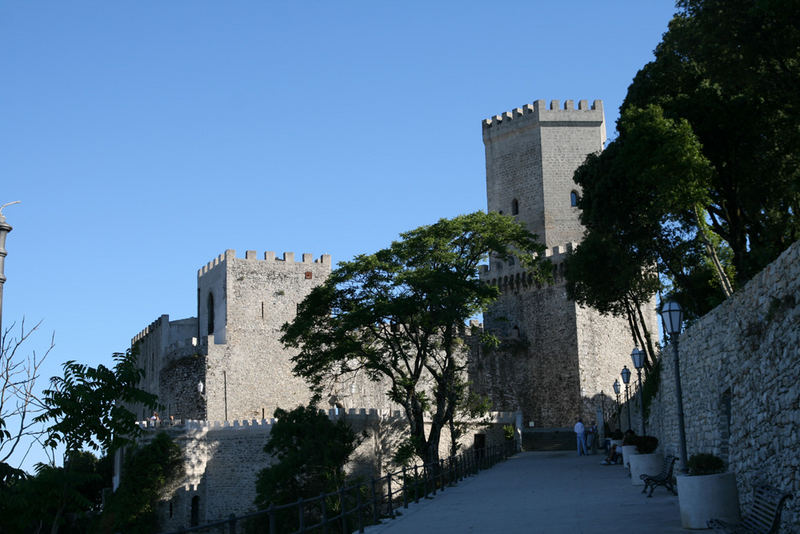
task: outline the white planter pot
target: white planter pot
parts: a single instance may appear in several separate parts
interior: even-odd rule
[[[734,473],[729,472],[719,474],[695,476],[677,475],[677,483],[682,527],[689,529],[706,529],[708,520],[715,518],[734,523],[740,521],[738,492]]]
[[[650,454],[635,454],[630,457],[631,484],[635,486],[643,486],[645,482],[640,479],[642,474],[652,475],[653,476],[659,474],[663,468],[663,453],[654,453]]]
[[[629,468],[630,464],[629,460],[632,455],[638,454],[636,445],[622,445],[623,464]]]

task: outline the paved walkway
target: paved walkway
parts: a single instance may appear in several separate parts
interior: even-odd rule
[[[574,453],[558,452],[528,452],[519,454],[450,488],[430,499],[399,510],[404,515],[365,529],[369,534],[446,532],[467,533],[591,534],[612,532],[616,534],[652,534],[689,533],[681,528],[678,499],[663,488],[657,488],[650,499],[641,493],[642,486],[632,486],[624,466],[601,466],[602,454],[579,457]]]

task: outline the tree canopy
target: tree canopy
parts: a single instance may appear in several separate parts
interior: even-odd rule
[[[294,373],[306,378],[318,393],[339,376],[362,370],[372,379],[388,381],[390,399],[403,406],[410,425],[411,442],[418,456],[428,462],[437,461],[441,428],[452,419],[463,397],[464,367],[462,330],[466,320],[480,312],[499,295],[498,288],[483,284],[479,279],[477,266],[491,254],[506,259],[514,255],[541,280],[549,274],[549,262],[543,259],[543,248],[532,234],[510,217],[494,213],[477,212],[448,219],[401,234],[402,239],[373,254],[357,256],[354,260],[341,263],[324,283],[313,290],[299,306],[295,321],[284,326],[282,340],[287,346],[301,348],[294,360]],[[431,417],[430,432],[425,433],[425,413]]]
[[[676,5],[680,8],[655,52],[655,59],[640,70],[629,88],[622,110],[657,105],[663,109],[666,118],[687,120],[711,168],[703,217],[731,250],[738,284],[745,282],[800,237],[800,103],[796,95],[800,84],[800,4],[793,0],[682,0]]]
[[[256,485],[256,503],[261,509],[273,504],[278,505],[296,501],[299,497],[306,498],[315,497],[322,493],[336,492],[345,482],[344,467],[359,443],[358,437],[343,418],[335,422],[314,407],[300,406],[288,412],[279,408],[273,413],[276,420],[264,450],[276,460],[273,464],[258,473]]]
[[[64,445],[67,452],[76,451],[86,448],[111,452],[128,442],[139,433],[135,415],[126,406],[140,404],[152,409],[157,406],[157,397],[138,388],[138,384],[145,372],[137,367],[135,353],[129,349],[126,353],[114,353],[115,366],[111,368],[101,365],[95,368],[75,361],[69,361],[63,364],[64,375],[51,378],[51,388],[44,391],[45,412],[36,418],[40,422],[49,423],[47,445],[53,447],[60,443]]]
[[[655,53],[655,59],[640,70],[630,86],[617,125],[619,136],[601,153],[590,156],[574,177],[584,190],[579,205],[587,231],[585,240],[567,264],[568,291],[574,299],[610,313],[631,315],[629,304],[648,300],[659,288],[656,266],[669,291],[685,308],[690,318],[705,314],[800,237],[800,164],[800,118],[796,93],[800,80],[800,3],[781,0],[680,0],[677,12]]]

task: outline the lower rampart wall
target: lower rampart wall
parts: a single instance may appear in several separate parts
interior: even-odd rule
[[[725,302],[700,319],[684,332],[679,341],[680,367],[688,456],[699,453],[713,453],[722,457],[736,475],[741,503],[748,509],[752,499],[753,487],[760,483],[767,483],[794,494],[796,499],[788,501],[783,520],[785,532],[800,532],[800,242],[796,242],[777,259]],[[658,436],[663,451],[678,455],[678,431],[672,346],[667,346],[663,354],[659,391],[650,411],[648,433]]]
[[[232,513],[238,515],[254,510],[255,484],[258,472],[269,465],[272,459],[263,449],[268,439],[275,419],[227,422],[179,421],[159,423],[144,422],[140,424],[145,430],[143,442],[163,429],[180,445],[184,456],[185,474],[182,480],[169,490],[161,502],[159,512],[161,529],[168,531],[190,526],[194,500],[200,524],[226,518]],[[406,417],[397,411],[352,409],[346,414],[342,411],[330,410],[329,417],[334,420],[343,417],[357,433],[365,432],[365,438],[352,456],[347,470],[350,475],[363,477],[382,476],[386,471],[398,469],[392,463],[392,456],[409,432]],[[501,442],[504,438],[502,426],[508,424],[514,425],[518,418],[513,412],[493,412],[485,418],[466,421],[468,429],[459,441],[462,450],[472,448],[476,434],[486,434],[486,445]],[[451,442],[448,430],[443,428],[440,446],[440,457],[449,457]]]

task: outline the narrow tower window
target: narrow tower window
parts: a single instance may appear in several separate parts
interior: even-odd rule
[[[511,211],[512,209],[512,215],[518,215],[519,211],[519,204],[517,199],[513,199],[512,202],[512,206]]]
[[[570,193],[570,205],[573,207],[577,207],[578,201],[578,194],[575,190]]]
[[[190,522],[190,526],[198,526],[200,517],[199,510],[199,496],[193,496],[191,502]]]
[[[207,316],[208,320],[207,327],[207,335],[210,335],[214,333],[214,303],[213,294],[209,293],[207,301]]]

